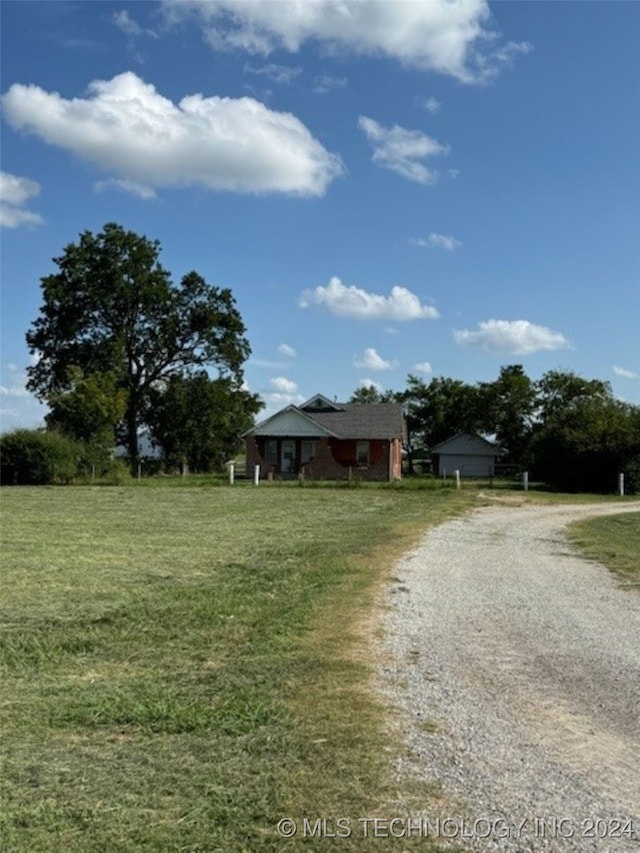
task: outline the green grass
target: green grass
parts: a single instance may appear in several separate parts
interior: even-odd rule
[[[640,512],[634,512],[586,520],[575,523],[570,527],[570,536],[587,557],[601,562],[617,575],[624,585],[640,589]]]
[[[260,488],[19,488],[3,490],[3,562],[2,849],[21,851],[222,851],[232,853],[303,849],[304,839],[282,840],[274,830],[280,818],[398,815],[398,795],[390,765],[401,745],[390,738],[385,709],[369,693],[371,635],[376,633],[375,589],[395,559],[428,527],[478,501],[473,493],[448,489],[278,488]],[[379,838],[367,841],[355,835],[339,848],[397,849],[397,843]],[[418,804],[424,809],[429,792],[417,789]]]

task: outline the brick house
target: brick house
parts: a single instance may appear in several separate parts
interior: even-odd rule
[[[402,406],[396,403],[338,403],[318,394],[299,406],[289,405],[245,433],[247,476],[253,476],[256,464],[260,464],[260,476],[290,478],[302,475],[309,478],[338,480],[353,477],[369,480],[389,481],[401,478],[401,460],[402,444],[405,437],[405,424]]]

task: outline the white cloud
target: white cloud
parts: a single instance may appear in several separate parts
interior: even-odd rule
[[[327,307],[330,312],[338,316],[365,319],[388,319],[396,321],[404,321],[416,319],[435,319],[440,315],[434,307],[422,304],[417,296],[405,287],[395,285],[388,296],[371,293],[352,285],[346,287],[338,277],[332,277],[326,287],[318,286],[314,290],[302,292],[299,306],[306,308],[313,304]]]
[[[251,357],[248,363],[251,367],[255,367],[271,369],[284,369],[288,366],[284,362],[280,361],[269,360]]]
[[[113,12],[112,21],[122,32],[131,37],[140,35],[142,33],[142,29],[136,21],[130,17],[128,12],[124,10]]]
[[[29,391],[22,385],[15,384],[8,387],[0,384],[0,396],[17,397],[30,397],[31,395]]]
[[[415,130],[409,130],[396,125],[388,129],[367,116],[359,116],[358,126],[366,135],[374,150],[373,162],[391,170],[412,181],[422,184],[433,184],[437,178],[437,173],[424,165],[421,161],[429,157],[447,154],[449,149],[427,135]]]
[[[299,388],[295,382],[284,377],[279,376],[269,380],[269,385],[273,392],[282,394],[291,395],[295,394]]]
[[[412,369],[415,373],[430,374],[432,373],[432,368],[429,362],[425,361],[426,362],[422,362],[414,364]]]
[[[393,327],[387,327],[384,329],[385,333],[392,335],[396,335],[399,334],[399,330],[397,328]]]
[[[435,114],[439,112],[441,104],[434,96],[431,96],[421,101],[421,106],[426,110],[432,114]]]
[[[287,344],[283,342],[278,348],[278,352],[287,357],[291,358],[295,358],[297,354],[294,348]]]
[[[286,66],[271,63],[266,65],[257,67],[247,64],[243,67],[245,72],[265,76],[275,82],[281,84],[289,84],[294,79],[301,74],[302,69],[299,67]]]
[[[453,335],[457,343],[495,352],[507,352],[518,355],[525,355],[544,350],[555,350],[569,348],[570,344],[564,335],[546,327],[533,324],[525,320],[508,321],[491,319],[485,322],[480,322],[477,330],[454,330]]]
[[[317,94],[324,94],[333,89],[340,88],[344,88],[347,84],[347,78],[343,77],[336,77],[326,74],[315,76],[313,91]]]
[[[448,172],[450,178],[454,179],[454,180],[460,176],[461,172],[461,170],[457,169],[449,169]]]
[[[3,171],[0,174],[0,223],[3,227],[14,228],[24,225],[38,225],[44,223],[41,216],[28,210],[24,206],[27,201],[40,193],[40,185],[35,181]]]
[[[94,184],[94,189],[98,192],[102,192],[114,189],[119,190],[138,197],[143,200],[148,200],[158,197],[153,187],[142,185],[131,180],[110,178],[110,179],[99,181]]]
[[[398,362],[390,362],[381,357],[374,348],[366,348],[361,356],[354,357],[353,364],[356,368],[379,371],[391,369],[397,366]]]
[[[265,410],[259,414],[261,419],[267,418],[280,409],[292,404],[298,405],[305,401],[305,397],[298,392],[298,387],[296,383],[282,376],[278,376],[269,380],[269,389],[260,393],[260,396],[265,404]]]
[[[490,79],[511,62],[518,52],[526,52],[531,46],[501,43],[496,32],[490,29],[491,14],[487,0],[432,0],[428,2],[340,0],[242,0],[165,0],[163,6],[167,22],[172,23],[194,13],[203,28],[206,40],[217,50],[242,50],[266,56],[277,49],[297,53],[306,41],[314,41],[338,56],[346,53],[392,58],[409,67],[450,75],[465,83],[483,82]]]
[[[382,385],[375,381],[370,378],[366,378],[358,381],[358,388],[371,388],[381,393],[383,389]]]
[[[26,388],[27,376],[25,371],[13,363],[2,365],[3,378],[0,384],[0,419],[3,429],[7,430],[17,427],[29,427],[40,425],[47,411],[47,407],[39,402]]]
[[[447,251],[453,251],[458,248],[461,247],[462,243],[454,237],[436,233],[432,233],[426,238],[417,238],[410,240],[413,245],[430,248],[441,248]]]
[[[87,97],[68,100],[34,85],[13,84],[1,100],[5,117],[14,128],[33,133],[49,144],[63,148],[115,174],[120,187],[140,195],[153,194],[154,188],[202,185],[210,189],[252,193],[284,193],[305,196],[321,196],[343,169],[340,159],[325,150],[300,120],[291,114],[271,110],[253,98],[205,97],[201,94],[187,95],[176,105],[132,72],[125,72],[108,81],[98,80],[90,84]]]
[[[640,379],[640,373],[621,367],[617,366],[613,366],[613,372],[617,375],[624,378],[633,379]]]

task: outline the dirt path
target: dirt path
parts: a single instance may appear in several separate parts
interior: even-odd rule
[[[621,511],[640,510],[640,503],[620,505],[490,507],[437,527],[396,568],[386,601],[387,663],[381,673],[382,689],[398,709],[408,751],[398,771],[443,784],[439,817],[451,817],[449,824],[436,825],[431,834],[477,850],[534,851],[610,851],[640,853],[640,594],[620,588],[606,568],[579,558],[564,535],[564,526],[575,519]],[[437,815],[425,811],[416,816],[433,820]]]

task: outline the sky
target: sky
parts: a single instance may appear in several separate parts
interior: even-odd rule
[[[408,375],[455,377],[471,383],[494,380],[503,364],[522,364],[533,380],[555,368],[609,381],[617,397],[640,405],[640,113],[639,2],[486,2],[479,0],[186,0],[158,2],[7,2],[2,3],[1,115],[2,335],[0,401],[3,429],[41,424],[46,409],[25,391],[26,369],[32,358],[24,339],[41,306],[40,278],[57,271],[53,260],[85,230],[97,233],[110,221],[162,243],[161,262],[176,282],[193,269],[214,285],[231,288],[253,351],[243,373],[248,387],[265,401],[265,415],[318,393],[344,401],[362,384],[402,391]]]

